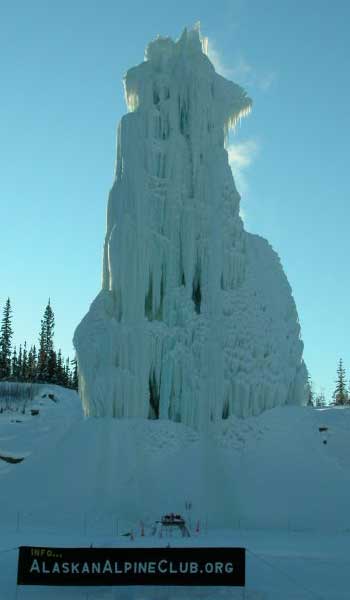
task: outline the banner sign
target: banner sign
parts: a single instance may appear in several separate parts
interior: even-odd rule
[[[245,549],[225,547],[139,548],[54,548],[21,546],[19,552],[17,583],[21,585],[88,586],[150,585],[177,586],[245,586]]]

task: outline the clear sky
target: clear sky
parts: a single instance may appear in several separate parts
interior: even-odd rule
[[[171,0],[120,2],[116,0],[0,0],[0,206],[2,219],[0,241],[0,307],[9,295],[14,309],[15,342],[37,342],[41,317],[49,295],[56,315],[56,345],[72,356],[72,333],[100,287],[101,262],[107,197],[113,179],[117,123],[125,110],[122,79],[127,69],[143,60],[145,45],[158,34],[178,37],[183,28],[200,20],[203,34],[209,37],[210,53],[219,71],[245,87],[254,102],[253,111],[231,138],[232,167],[242,199],[242,209],[247,230],[264,235],[279,254],[293,290],[301,324],[307,365],[318,390],[324,389],[328,397],[333,390],[338,360],[341,356],[350,376],[349,273],[350,238],[349,171],[350,113],[349,107],[350,5],[346,0],[308,0],[299,3],[294,0]]]

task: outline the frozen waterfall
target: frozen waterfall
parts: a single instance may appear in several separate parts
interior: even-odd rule
[[[210,421],[225,418],[232,414],[245,417],[278,405],[305,403],[307,373],[302,357],[303,347],[297,313],[291,290],[277,255],[263,238],[245,232],[239,213],[240,197],[235,187],[225,148],[227,130],[251,110],[251,101],[242,88],[217,74],[206,54],[198,30],[185,31],[178,41],[159,37],[147,46],[144,62],[128,71],[125,78],[125,93],[129,112],[122,118],[118,131],[117,156],[115,180],[109,196],[103,266],[102,289],[77,329],[74,338],[80,374],[80,388],[85,414],[93,416],[134,417],[169,419],[203,430]]]

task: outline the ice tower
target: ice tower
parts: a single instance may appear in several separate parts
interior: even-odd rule
[[[206,54],[199,30],[185,31],[178,41],[159,37],[147,47],[144,62],[128,71],[125,78],[125,93],[129,112],[122,118],[118,131],[116,173],[108,204],[102,289],[77,329],[74,338],[80,374],[80,387],[85,414],[93,416],[136,417],[175,420],[197,428],[205,428],[211,420],[225,419],[232,414],[244,417],[278,405],[305,403],[307,373],[302,357],[303,346],[295,303],[278,257],[265,239],[245,232],[239,213],[240,197],[235,187],[225,148],[225,136],[229,128],[250,111],[251,101],[242,88],[217,74]]]

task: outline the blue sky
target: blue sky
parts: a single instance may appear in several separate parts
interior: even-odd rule
[[[113,179],[117,122],[125,111],[122,78],[128,68],[142,61],[146,44],[158,34],[178,37],[184,27],[201,20],[203,34],[209,37],[211,55],[220,72],[244,86],[254,101],[253,111],[231,138],[234,176],[242,196],[242,209],[247,229],[266,237],[280,256],[296,300],[305,348],[305,359],[317,389],[332,394],[338,360],[342,356],[350,377],[349,272],[350,217],[348,163],[350,131],[349,80],[350,38],[348,34],[350,11],[349,2],[317,0],[301,3],[290,0],[166,1],[121,3],[116,0],[31,0],[0,3],[0,62],[1,84],[0,134],[0,204],[2,219],[0,242],[0,306],[9,295],[14,309],[15,341],[37,342],[41,316],[50,295],[56,318],[56,345],[72,356],[71,339],[75,328],[99,289],[107,196]]]

